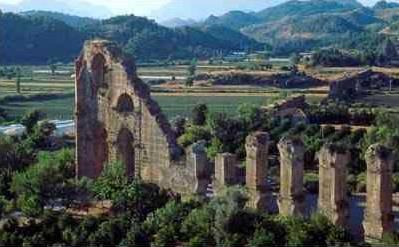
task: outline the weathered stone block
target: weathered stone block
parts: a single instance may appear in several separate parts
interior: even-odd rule
[[[248,206],[257,209],[267,211],[272,197],[267,187],[268,154],[269,144],[269,137],[268,133],[262,132],[257,132],[250,135],[246,138],[246,186],[249,192],[249,197]]]
[[[215,172],[214,189],[216,193],[217,194],[227,186],[231,186],[235,184],[237,179],[237,166],[236,168],[237,160],[236,155],[228,153],[224,153],[222,154],[218,154],[215,159]]]
[[[351,160],[351,153],[346,148],[332,144],[327,144],[321,149],[319,156],[320,167],[319,170],[319,199],[318,203],[320,212],[324,214],[335,224],[345,227],[349,216],[349,207],[347,193],[347,186],[346,182],[347,174],[347,166]]]
[[[392,233],[394,229],[394,218],[392,210],[392,195],[393,191],[392,186],[392,172],[395,159],[392,150],[378,144],[370,146],[366,154],[367,170],[367,200],[363,226],[365,231],[365,237],[371,239],[382,239],[383,235],[388,233]]]
[[[305,201],[305,196],[303,187],[304,165],[305,148],[303,142],[297,138],[287,138],[285,137],[279,142],[278,147],[280,154],[280,185],[279,206],[280,214],[287,216],[303,216],[305,207],[304,203]]]

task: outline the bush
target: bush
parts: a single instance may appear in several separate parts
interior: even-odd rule
[[[190,77],[192,76],[188,77],[187,77],[185,81],[185,86],[188,87],[192,87],[194,84],[194,77]]]
[[[193,208],[193,205],[189,203],[181,203],[176,201],[172,201],[168,203],[164,207],[157,210],[153,213],[149,215],[143,224],[144,229],[152,237],[152,241],[150,241],[154,243],[154,246],[175,246],[178,240],[181,239],[180,232],[180,227],[185,217],[190,213]]]
[[[254,234],[252,238],[252,239],[249,240],[249,246],[252,247],[258,247],[271,246],[275,244],[274,234],[265,230],[266,229],[257,229]]]
[[[193,124],[198,126],[202,126],[206,123],[208,111],[208,108],[206,104],[197,104],[192,111],[192,118]]]
[[[109,200],[116,201],[125,196],[124,190],[129,184],[129,180],[125,172],[125,168],[123,164],[119,162],[115,162],[117,163],[112,163],[104,166],[104,168],[100,176],[94,181],[93,185],[90,189],[94,194],[97,199],[102,200]]]
[[[11,190],[17,197],[17,204],[27,215],[36,216],[42,212],[44,206],[59,198],[66,200],[68,200],[73,193],[74,171],[74,156],[72,151],[68,150],[63,150],[55,153],[51,153],[43,152],[39,154],[38,160],[37,164],[31,166],[25,171],[17,173],[12,179]]]
[[[167,192],[154,185],[141,183],[139,180],[130,181],[125,172],[124,166],[120,163],[115,163],[106,166],[99,178],[98,177],[90,187],[90,189],[98,200],[111,200],[113,203],[114,210],[118,212],[127,213],[136,218],[142,221],[150,213],[164,206],[170,198],[167,193]]]
[[[35,126],[37,125],[38,121],[43,120],[41,119],[45,118],[45,114],[42,112],[37,110],[33,110],[24,116],[23,117],[21,120],[21,124],[25,126],[26,127],[26,131],[28,134],[32,133]]]
[[[178,143],[184,147],[187,147],[201,140],[209,140],[211,137],[211,135],[208,129],[204,127],[198,126],[192,126],[188,127],[185,133],[178,139]]]

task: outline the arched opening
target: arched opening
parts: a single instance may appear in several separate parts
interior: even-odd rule
[[[133,134],[128,130],[124,128],[119,132],[117,140],[117,159],[122,162],[126,169],[126,172],[127,176],[132,177],[135,175],[135,158],[134,139]]]
[[[122,94],[119,98],[117,104],[116,110],[120,113],[129,113],[134,111],[134,106],[133,102],[131,98],[128,94]]]
[[[108,160],[108,148],[107,139],[108,137],[107,132],[103,127],[99,126],[100,127],[95,128],[94,137],[96,141],[95,140],[94,147],[94,157],[96,161],[95,166],[95,170],[96,176],[98,176],[102,173],[104,165]]]
[[[92,71],[93,82],[96,87],[100,87],[105,85],[105,65],[106,61],[103,55],[102,54],[98,54],[96,55],[95,55],[92,61],[91,67]]]

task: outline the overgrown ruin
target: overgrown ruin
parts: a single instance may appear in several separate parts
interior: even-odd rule
[[[389,88],[398,83],[397,79],[395,79],[385,74],[380,72],[376,72],[372,70],[368,69],[355,74],[354,75],[346,76],[338,80],[331,82],[330,87],[329,97],[335,99],[350,99],[357,96],[361,95],[365,89],[374,89],[383,87],[387,87]]]
[[[137,77],[135,64],[133,60],[125,57],[117,46],[111,42],[99,40],[85,43],[83,51],[76,63],[76,116],[77,176],[95,178],[100,175],[105,166],[117,160],[123,162],[128,176],[137,177],[149,182],[155,183],[164,188],[169,188],[179,193],[186,194],[204,193],[209,182],[208,165],[204,148],[202,144],[198,142],[184,151],[177,143],[175,134],[166,118],[162,113],[159,106],[150,96],[150,88]]]
[[[121,51],[114,43],[106,41],[92,41],[85,44],[83,51],[76,63],[76,139],[77,176],[82,177],[98,178],[106,165],[111,165],[116,161],[121,161],[125,167],[126,176],[138,178],[183,195],[196,195],[207,196],[208,186],[213,183],[216,196],[224,187],[242,185],[246,187],[248,195],[248,206],[265,212],[269,212],[273,197],[268,177],[268,165],[270,140],[268,132],[252,132],[246,139],[246,157],[244,170],[240,165],[236,155],[225,153],[217,155],[215,161],[215,179],[211,181],[212,168],[205,152],[205,142],[198,142],[186,149],[181,148],[177,143],[175,134],[166,118],[162,113],[159,106],[150,96],[150,89],[137,76],[134,61],[124,57]],[[368,165],[367,180],[367,202],[364,222],[365,236],[375,238],[381,238],[383,234],[393,232],[392,199],[392,168],[394,161],[392,153],[380,145],[374,145],[368,150],[366,160]],[[351,161],[351,154],[345,147],[329,144],[323,147],[319,154],[319,210],[323,213],[335,224],[346,226],[349,214],[349,206],[346,181],[347,167]],[[306,194],[303,187],[305,146],[301,139],[284,137],[278,144],[280,155],[280,177],[279,212],[283,215],[305,216],[305,200]]]

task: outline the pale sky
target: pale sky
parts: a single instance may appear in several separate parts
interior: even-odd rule
[[[168,3],[171,0],[83,0],[90,3],[97,5],[101,5],[106,7],[111,10],[115,14],[128,14],[133,13],[136,15],[146,15]],[[0,4],[16,4],[24,0],[0,0]],[[59,0],[62,1],[67,2],[70,0]],[[30,0],[33,1],[35,0]],[[180,0],[183,1],[185,0]]]
[[[166,4],[171,1],[186,1],[184,0],[83,0],[91,3],[95,5],[101,5],[106,7],[111,10],[115,14],[130,14],[132,13],[136,15],[148,15],[152,13],[152,12],[161,8]],[[8,4],[15,4],[20,2],[24,0],[0,0],[0,5],[1,3]],[[371,5],[377,2],[379,0],[360,0],[358,1],[366,5]],[[226,3],[235,0],[216,0],[214,1],[219,2],[226,4]],[[71,0],[58,0],[60,1],[68,2]],[[399,0],[390,0],[393,2],[399,2]],[[266,1],[273,2],[273,0],[264,0]],[[36,0],[29,0],[34,1]]]

